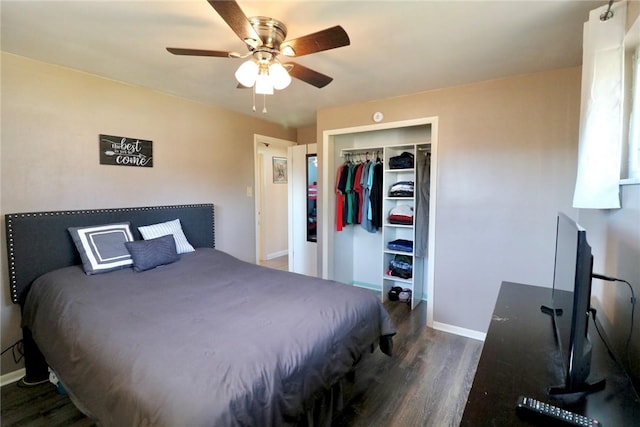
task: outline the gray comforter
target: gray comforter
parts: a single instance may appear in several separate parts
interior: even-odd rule
[[[30,328],[38,346],[78,407],[103,426],[273,426],[295,423],[318,395],[333,385],[350,370],[360,356],[379,340],[383,351],[390,352],[390,338],[395,332],[392,322],[377,296],[369,291],[337,283],[256,266],[214,249],[198,249],[195,253],[184,254],[178,262],[139,273],[129,269],[91,276],[85,275],[79,265],[45,274],[35,281],[28,296],[23,315],[24,326]]]

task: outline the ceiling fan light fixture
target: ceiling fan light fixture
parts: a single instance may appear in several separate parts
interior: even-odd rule
[[[167,47],[168,51],[175,55],[201,56],[242,59],[251,57],[250,60],[240,65],[236,71],[235,76],[241,87],[253,88],[254,108],[255,112],[255,94],[262,94],[265,100],[267,94],[271,95],[276,90],[282,90],[290,85],[292,77],[319,88],[323,88],[334,79],[301,65],[290,62],[281,65],[277,56],[297,57],[350,45],[349,36],[343,28],[338,25],[293,39],[287,40],[287,28],[283,22],[266,16],[247,17],[235,0],[208,0],[209,3],[236,35],[245,43],[248,52],[243,55],[239,52]]]
[[[246,87],[252,87],[256,81],[258,75],[259,67],[257,63],[253,60],[249,60],[240,65],[235,74],[237,81],[242,85]]]
[[[255,93],[265,95],[273,95],[274,91],[274,86],[271,78],[268,73],[261,73],[256,76],[255,85]]]
[[[269,75],[271,79],[274,89],[281,90],[289,86],[291,82],[291,77],[285,68],[278,62],[273,62],[269,67]]]

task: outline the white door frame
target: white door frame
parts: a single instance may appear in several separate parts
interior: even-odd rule
[[[319,233],[321,277],[329,280],[329,271],[332,260],[328,249],[333,246],[333,220],[332,212],[335,195],[333,191],[334,170],[337,166],[333,165],[334,151],[334,136],[380,130],[426,125],[431,125],[431,169],[428,238],[427,283],[427,326],[433,328],[435,288],[435,246],[436,232],[437,174],[438,116],[401,121],[381,123],[338,129],[324,130],[322,137],[322,146],[319,152],[319,159],[321,167],[321,176],[322,188],[319,195],[321,202],[319,217]]]
[[[261,159],[263,147],[267,147],[272,144],[282,147],[287,147],[297,145],[296,141],[291,141],[267,136],[258,134],[254,134],[254,187],[255,191],[254,200],[254,214],[255,236],[255,263],[258,264],[260,260],[260,252],[262,236],[261,227],[261,215],[263,199],[262,190],[262,183],[266,177],[263,176],[264,170],[261,166]]]

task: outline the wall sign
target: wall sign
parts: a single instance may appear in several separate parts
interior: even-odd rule
[[[99,134],[100,164],[125,166],[146,167],[153,167],[152,146],[152,141],[147,140]]]

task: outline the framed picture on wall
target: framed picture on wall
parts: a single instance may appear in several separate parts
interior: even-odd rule
[[[272,160],[273,179],[273,183],[287,183],[287,158],[277,157],[273,157]]]

